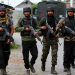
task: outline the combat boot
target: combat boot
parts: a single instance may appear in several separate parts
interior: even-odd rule
[[[44,71],[45,71],[45,63],[46,62],[42,63],[41,70]]]
[[[4,73],[2,74],[7,75],[6,68],[4,68]]]
[[[72,68],[75,68],[75,64],[72,64]]]
[[[65,66],[64,68],[64,72],[67,72],[67,68]]]
[[[30,70],[27,70],[25,75],[30,75]]]
[[[71,71],[70,68],[67,68],[67,74],[65,75],[71,75]]]
[[[55,67],[51,67],[51,74],[57,74],[56,70],[55,72]]]
[[[32,72],[35,73],[35,70],[33,64],[32,66],[30,62],[29,65],[29,66]]]
[[[4,75],[3,72],[4,74],[4,70],[2,69],[0,69],[0,75]]]

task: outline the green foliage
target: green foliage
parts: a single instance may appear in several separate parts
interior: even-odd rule
[[[33,4],[31,8],[31,13],[33,13],[33,8],[37,8],[37,4]]]
[[[20,47],[20,45],[16,44],[14,45],[11,41],[10,46],[11,51],[12,50],[15,49],[19,49]]]
[[[41,0],[44,1],[48,1],[46,0]]]
[[[70,2],[70,0],[66,0],[66,2]]]
[[[17,11],[17,13],[15,15],[17,19],[23,18],[24,17],[23,12],[24,11]]]
[[[0,3],[4,3],[4,1],[1,1]]]

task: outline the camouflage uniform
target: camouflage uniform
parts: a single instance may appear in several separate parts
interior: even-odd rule
[[[49,53],[50,46],[51,46],[52,52],[51,51],[52,59],[52,65],[57,65],[57,54],[58,48],[57,39],[53,38],[47,38],[43,36],[43,44],[44,46],[42,52],[43,52],[41,61],[44,62],[46,62],[47,57]]]
[[[42,52],[43,52],[41,60],[42,62],[46,62],[47,57],[49,53],[50,46],[51,46],[52,52],[52,65],[56,65],[57,63],[57,56],[58,46],[57,39],[53,37],[45,38],[47,37],[43,36],[43,44],[44,46]],[[40,26],[42,26],[42,23],[45,22],[45,18],[43,18],[40,22]]]

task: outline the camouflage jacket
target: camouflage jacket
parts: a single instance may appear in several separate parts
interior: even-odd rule
[[[56,29],[59,33],[61,33],[57,30],[63,27],[65,24],[66,26],[65,22],[65,18],[63,17],[58,23],[56,27]],[[64,36],[64,41],[70,41],[69,38],[70,40],[70,36]],[[72,41],[75,41],[75,36],[73,36],[72,39]],[[73,19],[74,19],[74,18],[73,17]],[[65,38],[66,37],[68,38]]]

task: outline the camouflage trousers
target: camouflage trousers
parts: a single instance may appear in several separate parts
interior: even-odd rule
[[[44,46],[42,52],[43,52],[41,60],[43,63],[47,61],[46,60],[50,50],[50,45],[52,50],[52,52],[51,50],[52,60],[52,65],[56,65],[57,63],[57,56],[58,46],[57,39],[55,38],[49,38],[43,37],[43,44]]]

